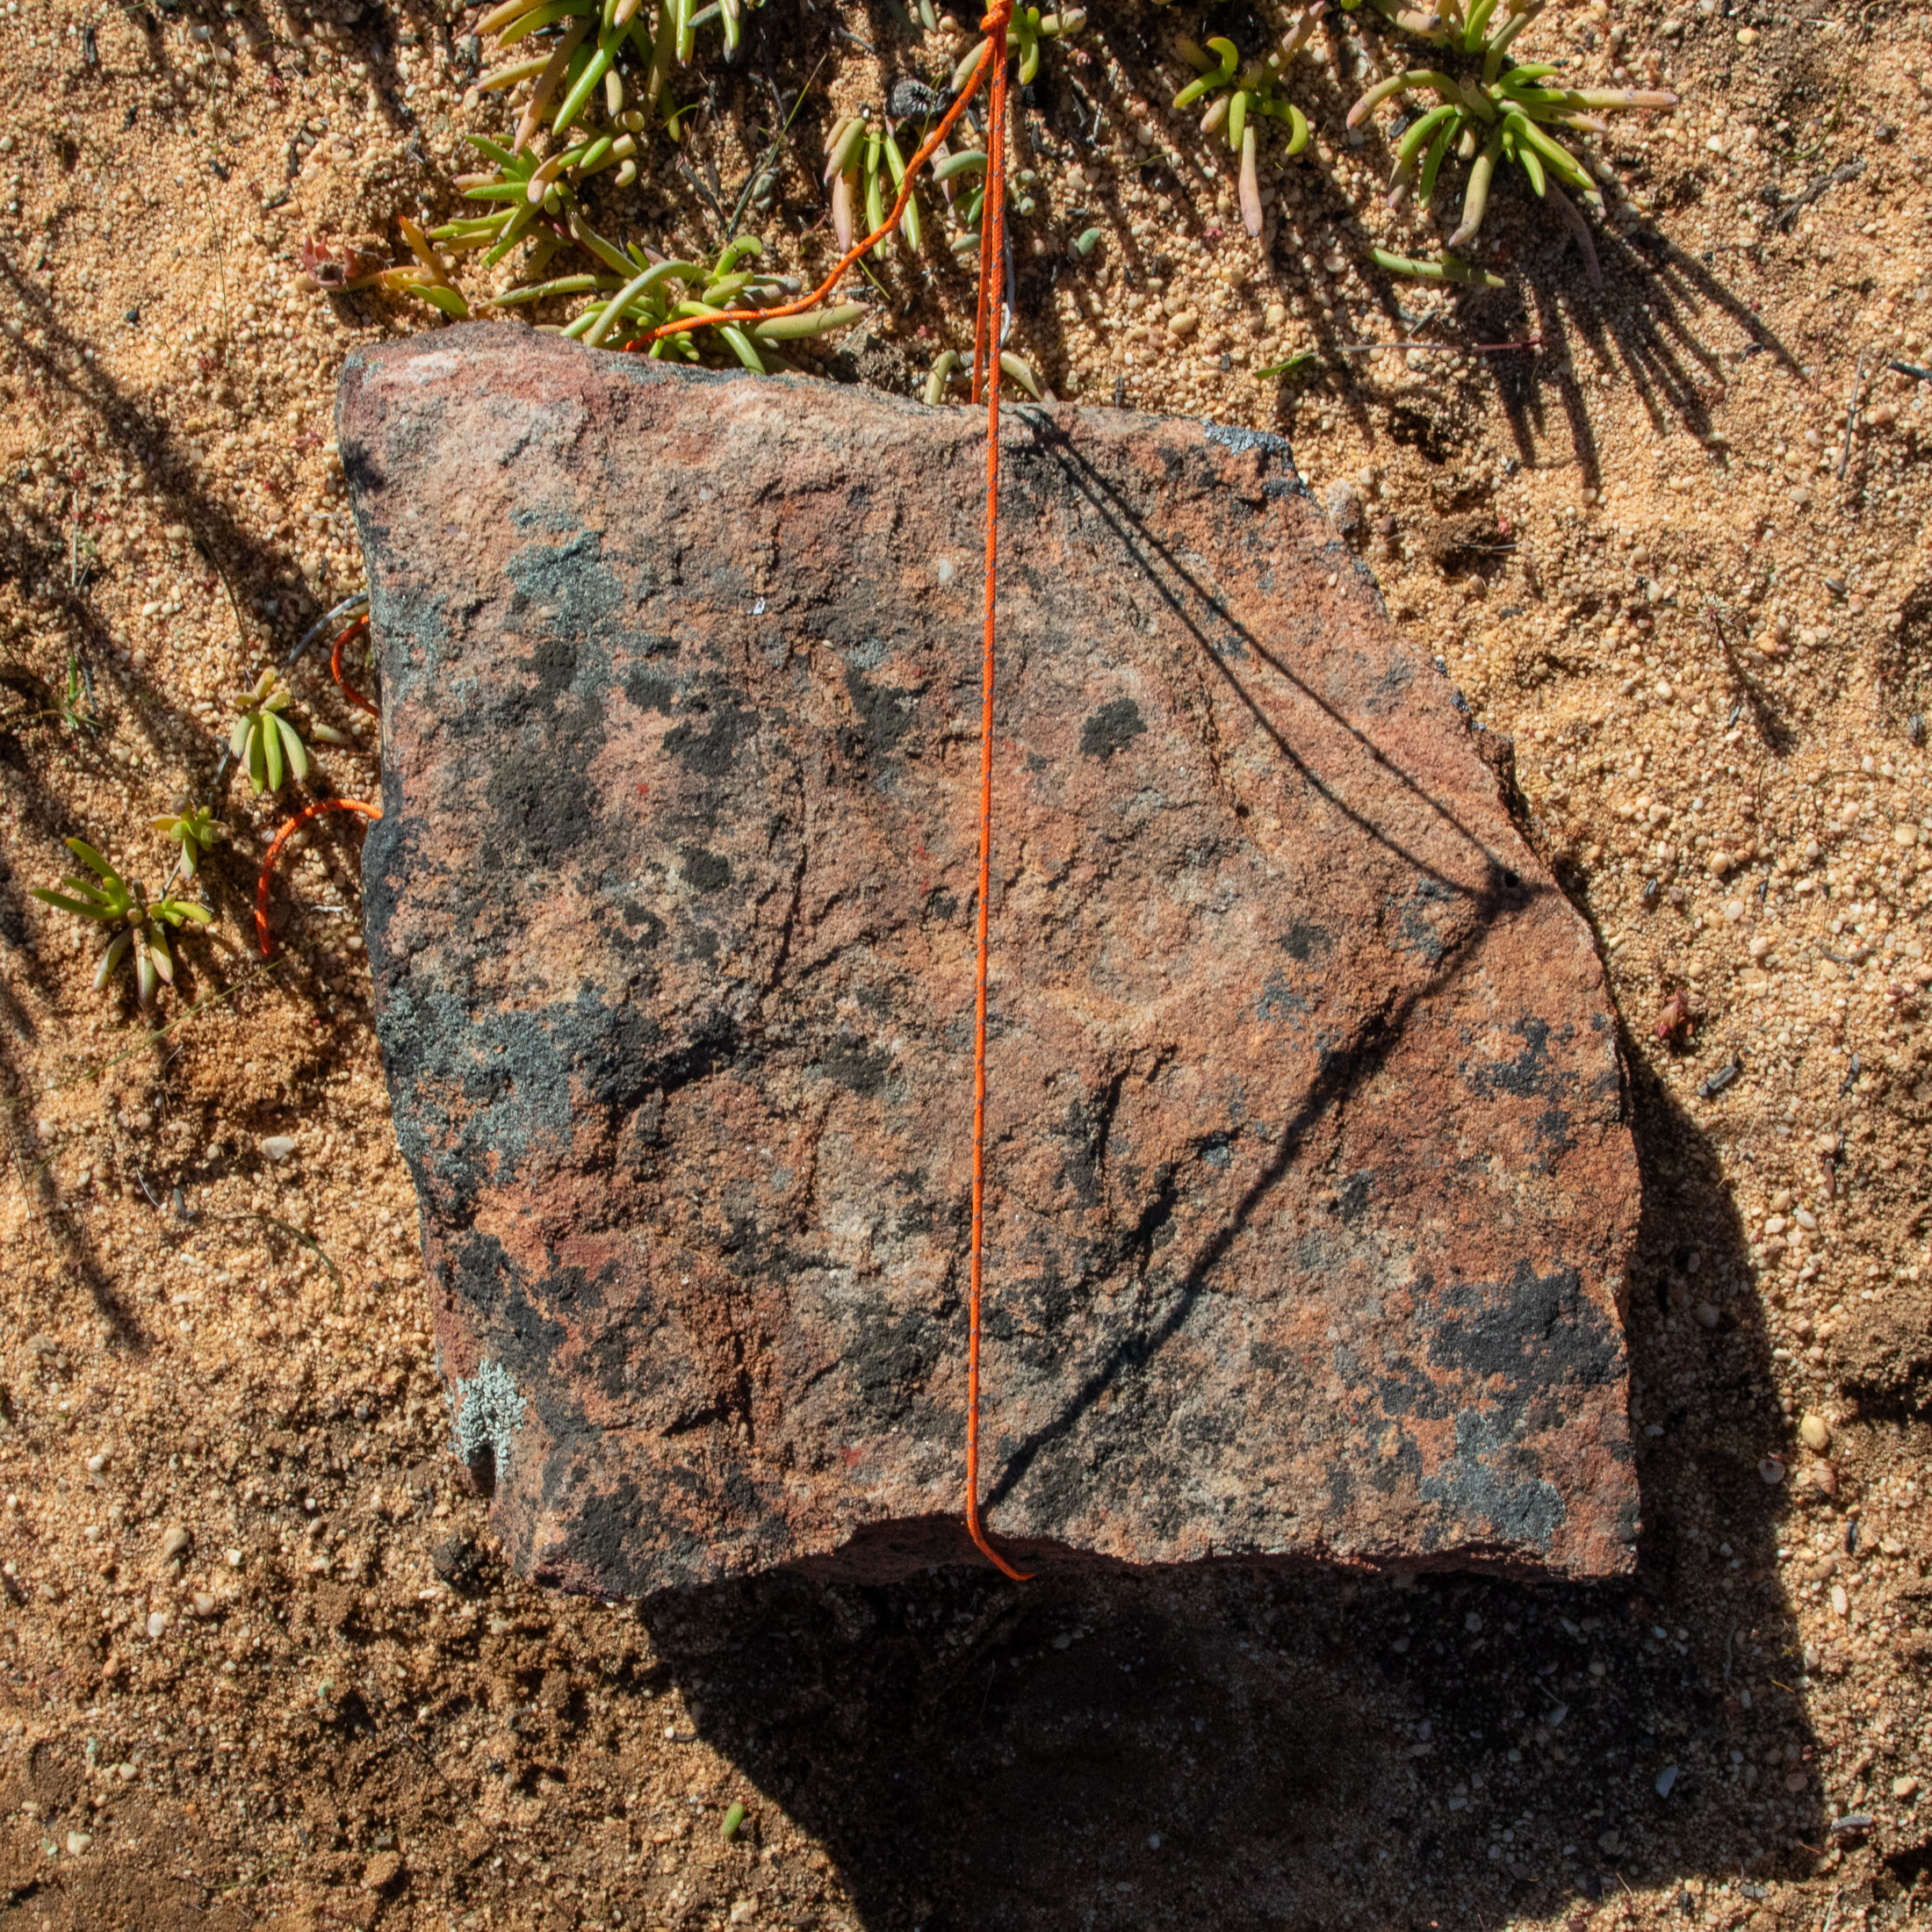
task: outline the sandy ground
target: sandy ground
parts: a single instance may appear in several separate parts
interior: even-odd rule
[[[260,969],[248,908],[275,807],[225,780],[207,936],[186,940],[152,1034],[120,985],[97,994],[80,922],[32,900],[82,833],[156,886],[169,855],[149,818],[206,792],[237,691],[359,577],[330,436],[334,377],[350,347],[436,320],[390,296],[323,297],[299,274],[305,236],[394,238],[397,214],[451,213],[473,64],[472,10],[0,1],[0,1069],[9,1164],[0,1187],[0,1923],[6,1927],[1229,1926],[1878,1926],[1931,1919],[1927,1196],[1931,797],[1920,713],[1932,708],[1928,468],[1932,322],[1932,16],[1921,8],[1562,7],[1526,41],[1683,92],[1678,113],[1615,132],[1599,292],[1561,226],[1508,181],[1483,233],[1503,292],[1434,291],[1363,271],[1363,239],[1429,232],[1370,209],[1388,126],[1352,145],[1341,118],[1359,82],[1340,21],[1291,83],[1319,131],[1301,161],[1268,154],[1265,246],[1240,232],[1222,150],[1166,109],[1181,74],[1164,47],[1201,9],[1103,8],[1075,48],[1053,50],[1020,131],[1040,206],[1021,227],[1018,346],[1057,392],[1279,428],[1408,627],[1515,748],[1528,822],[1604,945],[1625,1030],[1647,1202],[1627,1313],[1646,1518],[1635,1582],[1614,1587],[1205,1571],[1009,1588],[968,1570],[875,1592],[772,1579],[688,1604],[551,1602],[507,1575],[451,1459],[417,1268],[413,1203],[388,1121],[357,932],[356,833],[328,823],[289,871],[282,961]],[[829,259],[816,156],[835,112],[950,66],[963,34],[912,35],[890,8],[770,0],[737,73],[717,68],[683,153],[599,204],[612,234],[703,248],[773,135],[772,91],[816,77],[760,226],[781,266]],[[883,314],[826,366],[905,383],[967,328],[965,276],[883,263]],[[313,655],[294,672],[299,717],[339,727],[313,784],[366,795],[378,753]],[[1258,17],[1222,5],[1212,20],[1255,46]],[[1319,359],[1290,378],[1255,374],[1305,349]]]

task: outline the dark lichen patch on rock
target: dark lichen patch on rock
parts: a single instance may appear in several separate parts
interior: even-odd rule
[[[692,774],[710,780],[728,776],[742,746],[755,734],[757,721],[754,710],[742,703],[738,695],[710,679],[686,696],[679,708],[681,722],[666,735],[663,746]]]
[[[1083,724],[1080,741],[1081,754],[1106,761],[1147,730],[1139,706],[1133,699],[1125,697],[1112,701],[1089,715]]]
[[[622,688],[632,705],[641,711],[655,711],[667,716],[673,714],[676,688],[669,677],[639,669],[630,673]]]
[[[566,755],[561,765],[553,746],[519,746],[504,750],[497,760],[485,794],[499,840],[489,862],[499,866],[514,858],[538,867],[553,867],[590,841],[595,826],[596,804],[585,781],[585,760]]]
[[[1309,920],[1297,919],[1290,926],[1280,943],[1290,957],[1301,963],[1318,963],[1328,957],[1333,947],[1333,935],[1324,927]]]
[[[959,1495],[977,866],[972,746],[979,639],[962,599],[930,594],[933,558],[957,555],[984,451],[966,420],[832,387],[700,379],[516,332],[467,327],[363,356],[347,393],[342,447],[369,554],[386,692],[385,818],[366,847],[368,934],[399,1137],[422,1201],[442,1358],[507,1550],[523,1571],[564,1588],[645,1592],[806,1559],[922,1565]],[[1536,1566],[1584,1576],[1627,1568],[1634,1509],[1614,1291],[1635,1223],[1635,1178],[1601,974],[1587,934],[1516,832],[1444,680],[1407,655],[1301,498],[1268,496],[1286,447],[1147,419],[1065,412],[1012,425],[1027,553],[1003,580],[991,1032],[986,1465],[997,1526],[1043,1561],[1330,1558]],[[841,489],[801,476],[801,449],[867,480]],[[704,482],[770,516],[719,518]],[[450,492],[465,518],[408,514]],[[678,489],[652,488],[676,438]]]
[[[1445,1313],[1428,1344],[1431,1363],[1493,1379],[1498,1402],[1516,1410],[1545,1388],[1599,1387],[1620,1379],[1625,1359],[1613,1321],[1585,1295],[1576,1272],[1565,1268],[1541,1276],[1525,1258],[1505,1284],[1453,1283],[1444,1293]]]
[[[700,847],[687,846],[681,853],[681,873],[685,883],[696,891],[702,893],[717,892],[731,883],[732,872],[729,860],[723,854]]]

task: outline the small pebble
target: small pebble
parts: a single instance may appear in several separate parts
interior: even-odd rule
[[[79,1830],[68,1832],[65,1842],[68,1853],[70,1856],[78,1857],[89,1849],[93,1842],[91,1835]]]
[[[1831,1431],[1824,1418],[1813,1411],[1802,1417],[1799,1426],[1800,1438],[1807,1448],[1821,1453],[1828,1448],[1831,1439]]]
[[[1346,479],[1341,479],[1331,485],[1326,493],[1324,505],[1330,521],[1343,536],[1351,536],[1361,528],[1364,511],[1364,499],[1359,487]]]
[[[1699,1303],[1697,1309],[1697,1318],[1700,1324],[1709,1330],[1716,1330],[1721,1319],[1721,1312],[1716,1304],[1707,1301]]]
[[[1916,1776],[1908,1774],[1894,1777],[1891,1784],[1891,1794],[1894,1799],[1906,1800],[1914,1798],[1919,1791],[1920,1781]]]
[[[195,1592],[192,1598],[193,1611],[197,1618],[205,1619],[214,1616],[218,1607],[217,1599],[211,1594],[205,1592]]]
[[[160,1554],[162,1561],[166,1562],[179,1555],[188,1548],[191,1539],[189,1532],[183,1526],[177,1525],[169,1527],[163,1535]]]
[[[1849,1613],[1849,1597],[1843,1584],[1834,1582],[1830,1594],[1831,1606],[1835,1615],[1844,1618]]]
[[[285,1135],[274,1135],[264,1138],[260,1143],[260,1150],[263,1157],[274,1164],[285,1163],[295,1151],[297,1143],[292,1137]]]
[[[1758,1465],[1758,1472],[1763,1481],[1769,1486],[1775,1486],[1784,1481],[1785,1467],[1781,1459],[1768,1456],[1762,1459]]]
[[[364,1870],[362,1883],[364,1891],[380,1893],[394,1885],[402,1873],[403,1867],[400,1856],[393,1850],[385,1850],[371,1858]]]
[[[169,1626],[169,1619],[166,1612],[157,1611],[150,1612],[146,1626],[147,1634],[150,1640],[158,1640],[164,1635]]]
[[[1654,1782],[1654,1789],[1660,1797],[1668,1797],[1674,1787],[1679,1775],[1678,1767],[1673,1764],[1666,1767],[1658,1775]]]

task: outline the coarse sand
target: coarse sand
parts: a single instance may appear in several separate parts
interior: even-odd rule
[[[1626,1311],[1644,1511],[1635,1582],[1595,1589],[1485,1576],[1158,1572],[1012,1587],[977,1569],[874,1591],[779,1577],[642,1606],[551,1600],[508,1575],[458,1467],[430,1349],[411,1193],[388,1119],[358,928],[357,821],[316,825],[278,885],[278,962],[256,958],[251,900],[265,840],[290,807],[214,771],[242,692],[361,577],[332,436],[334,380],[350,347],[442,323],[422,302],[306,279],[305,241],[403,257],[396,217],[458,213],[465,132],[505,129],[501,100],[470,103],[478,11],[422,4],[0,0],[0,1928],[1069,1927],[1858,1926],[1916,1923],[1932,1888],[1932,1532],[1927,1528],[1932,804],[1921,713],[1932,709],[1932,12],[1923,6],[1557,5],[1521,45],[1683,101],[1605,135],[1600,291],[1565,229],[1517,177],[1498,184],[1481,241],[1498,292],[1390,281],[1366,254],[1440,233],[1382,205],[1389,126],[1348,135],[1365,17],[1335,15],[1289,77],[1317,133],[1299,160],[1264,146],[1262,241],[1243,232],[1224,148],[1173,112],[1176,30],[1260,43],[1270,6],[1095,6],[1085,33],[1051,46],[1014,129],[1034,212],[1016,222],[1016,349],[1057,395],[1277,429],[1401,623],[1513,751],[1524,824],[1601,939],[1622,1018],[1647,1204]],[[619,239],[709,254],[775,142],[775,183],[746,205],[778,273],[825,266],[825,133],[901,76],[941,78],[970,43],[963,16],[923,35],[898,4],[768,0],[738,62],[680,77],[687,139],[596,184],[595,220]],[[95,935],[27,893],[73,869],[60,840],[83,835],[157,891],[173,856],[153,817],[210,802],[227,833],[196,882],[217,912],[144,1022],[124,977],[94,991]],[[941,239],[876,264],[875,315],[800,366],[907,390],[970,334],[970,283]],[[374,795],[378,733],[329,682],[324,643],[290,672],[319,790]],[[511,277],[463,260],[473,302]]]

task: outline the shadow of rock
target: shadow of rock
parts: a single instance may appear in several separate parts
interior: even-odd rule
[[[784,1575],[645,1604],[641,1613],[700,1733],[831,1853],[869,1928],[1200,1923],[1290,1927],[1550,1919],[1619,1888],[1727,1883],[1746,1900],[1807,1871],[1826,1832],[1805,1696],[1806,1664],[1776,1583],[1775,1546],[1791,1510],[1813,1507],[1762,1479],[1759,1461],[1781,1438],[1765,1334],[1738,1226],[1706,1137],[1640,1065],[1633,1094],[1647,1197],[1626,1314],[1646,1526],[1635,1578],[1612,1585],[1223,1568],[1056,1574],[1016,1590],[984,1570],[938,1565],[912,1582],[878,1589]]]

